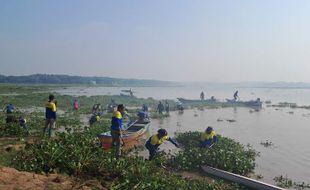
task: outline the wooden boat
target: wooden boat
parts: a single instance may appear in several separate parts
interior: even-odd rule
[[[177,98],[182,104],[191,105],[201,105],[210,104],[214,104],[218,102],[216,99],[207,99],[203,100],[199,99],[189,99],[181,98]]]
[[[200,106],[206,105],[217,106],[232,107],[236,106],[241,107],[254,107],[261,108],[262,106],[262,101],[261,103],[260,99],[247,101],[237,101],[233,99],[226,99],[226,102],[221,102],[215,99],[209,99],[203,100],[193,99],[177,98],[182,104],[186,105],[197,106],[202,105]]]
[[[134,147],[137,143],[138,144],[141,138],[147,131],[150,124],[150,122],[142,122],[136,121],[128,127],[123,133],[123,138],[122,138],[124,145],[126,149],[130,149]],[[107,150],[111,148],[112,146],[112,141],[111,132],[109,131],[97,135],[104,149]]]
[[[267,190],[286,190],[284,189],[279,187],[266,183],[256,180],[239,175],[235,174],[222,170],[207,166],[202,166],[203,171],[210,175],[212,175],[226,180],[241,184],[252,189]]]

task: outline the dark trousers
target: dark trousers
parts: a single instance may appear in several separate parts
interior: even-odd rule
[[[121,139],[120,132],[116,130],[111,130],[112,142],[112,146],[115,152],[115,155],[117,158],[121,156]]]
[[[149,160],[152,160],[156,154],[158,149],[158,146],[154,145],[151,144],[150,141],[147,141],[145,145],[146,149],[147,148],[149,152]]]

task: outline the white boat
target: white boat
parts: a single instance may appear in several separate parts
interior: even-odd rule
[[[212,175],[223,179],[237,183],[243,185],[252,189],[265,190],[286,190],[282,188],[277,186],[266,183],[253,179],[239,175],[222,170],[207,166],[202,166],[203,171],[210,175]]]

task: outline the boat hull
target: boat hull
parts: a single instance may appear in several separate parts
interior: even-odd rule
[[[256,180],[239,175],[235,174],[222,170],[207,166],[202,166],[202,170],[208,174],[211,175],[227,180],[237,183],[241,184],[252,189],[265,190],[283,190],[285,189],[269,184]]]
[[[122,140],[124,144],[123,145],[125,149],[130,149],[132,148],[139,143],[141,139],[146,133],[148,129],[149,125],[149,123],[143,123],[135,122],[135,123],[131,125],[128,129],[123,132],[123,136]],[[111,149],[112,147],[112,138],[110,130],[109,132],[102,133],[97,135],[97,136],[101,143],[102,147],[106,150]]]

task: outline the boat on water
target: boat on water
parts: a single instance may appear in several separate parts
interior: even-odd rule
[[[149,127],[150,123],[148,120],[148,122],[140,121],[139,120],[134,122],[123,132],[123,138],[122,138],[125,148],[126,149],[130,149],[137,145],[141,139],[141,137],[143,137],[147,131]],[[106,150],[110,149],[112,146],[112,139],[111,132],[109,131],[97,135],[101,143],[102,147]]]
[[[199,105],[203,106],[204,105],[219,106],[232,107],[236,106],[243,107],[255,107],[259,108],[262,107],[262,103],[259,98],[257,100],[243,101],[232,99],[226,99],[226,102],[222,102],[215,99],[214,98],[210,99],[203,100],[197,99],[193,99],[177,98],[181,103],[185,105],[189,105],[193,106],[195,105],[199,106]]]
[[[217,100],[213,98],[214,99],[203,99],[205,100],[197,99],[189,99],[181,98],[177,98],[182,104],[191,105],[200,105],[209,104],[213,104],[218,102]]]
[[[120,96],[123,97],[129,98],[136,97],[134,95],[124,94],[125,93],[120,93]]]
[[[252,189],[265,190],[285,190],[285,189],[266,183],[256,180],[246,177],[232,173],[226,171],[211,167],[207,166],[202,166],[202,170],[209,175],[213,175],[213,176],[217,177],[230,181],[241,184],[247,187]]]

